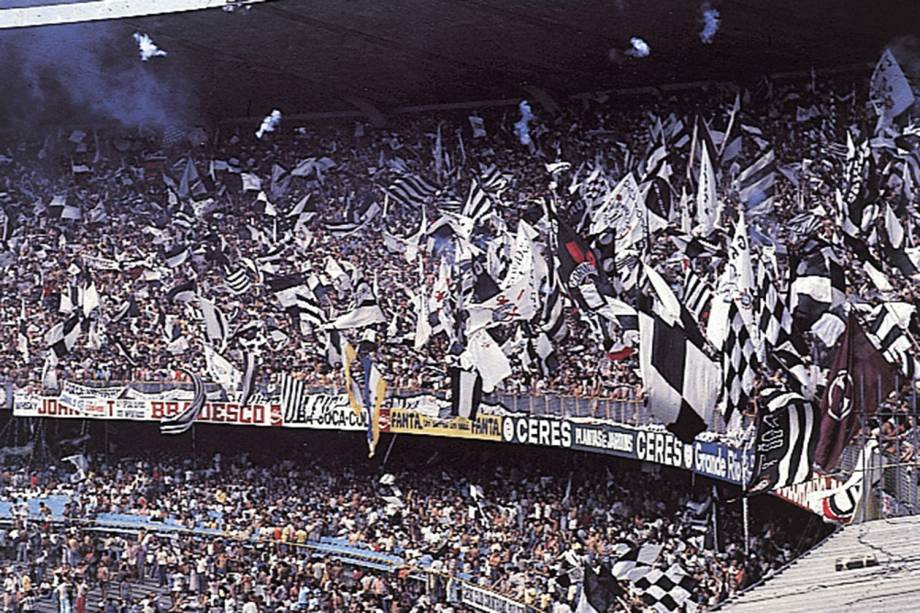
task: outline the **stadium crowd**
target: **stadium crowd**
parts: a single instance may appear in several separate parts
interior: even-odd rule
[[[0,257],[0,341],[6,349],[0,356],[0,368],[20,386],[54,385],[55,380],[169,380],[178,363],[203,370],[205,331],[195,304],[169,291],[190,281],[227,316],[231,332],[225,354],[238,363],[247,330],[263,339],[261,376],[289,370],[318,385],[340,384],[324,358],[324,337],[290,318],[272,292],[249,271],[253,287],[241,296],[227,290],[226,274],[248,260],[268,276],[302,272],[320,280],[318,295],[327,320],[348,310],[352,283],[330,278],[329,258],[353,278],[371,280],[387,322],[376,325],[379,353],[376,362],[392,388],[444,388],[444,358],[452,349],[446,334],[437,334],[419,351],[414,350],[415,312],[409,294],[418,289],[419,267],[387,235],[412,236],[424,217],[432,224],[449,201],[464,198],[470,176],[492,165],[511,180],[496,214],[478,225],[472,242],[481,246],[533,213],[538,202],[554,197],[574,224],[583,208],[583,191],[566,189],[573,176],[584,182],[587,167],[601,167],[613,180],[648,148],[653,118],[684,117],[689,131],[693,112],[713,117],[713,129],[722,123],[735,93],[714,87],[644,101],[584,100],[553,115],[540,113],[530,128],[532,143],[524,147],[511,127],[515,113],[483,114],[487,135],[474,138],[464,116],[405,117],[383,129],[335,125],[304,128],[286,127],[259,140],[250,131],[221,129],[209,136],[197,129],[189,140],[164,145],[158,137],[108,131],[61,133],[38,140],[23,138],[7,146],[0,169],[6,222]],[[779,245],[801,239],[791,219],[818,207],[816,235],[832,237],[835,189],[844,167],[834,152],[851,128],[867,135],[875,119],[866,105],[865,78],[855,75],[808,83],[751,85],[741,100],[740,120],[775,148],[777,171],[773,212],[752,224]],[[515,375],[502,382],[498,391],[634,398],[642,394],[634,355],[616,350],[631,345],[626,339],[608,352],[571,302],[564,310],[568,335],[555,343],[557,364],[550,374],[523,364],[510,338],[505,339]],[[427,206],[414,209],[389,201],[387,215],[348,235],[329,231],[326,224],[348,221],[347,214],[385,200],[383,187],[406,175],[423,176],[443,189]],[[59,360],[48,360],[46,333],[67,318],[69,287],[87,288],[92,284],[100,299],[83,322],[81,341]],[[677,288],[683,278],[682,256],[663,234],[650,250],[657,267]],[[724,169],[719,195],[730,212],[738,201],[730,181],[758,154],[751,131],[731,169]],[[880,293],[843,253],[849,299],[870,299]],[[439,259],[430,254],[436,239],[421,240],[422,274],[429,292],[439,277]],[[676,201],[685,184],[686,150],[672,151],[670,181]],[[306,196],[318,215],[291,231],[287,213]],[[914,302],[919,291],[910,279],[889,274],[897,299]],[[331,161],[287,182],[291,170],[307,157]],[[165,254],[177,245],[190,246],[188,261],[168,266]],[[259,176],[265,197],[240,189],[246,172]],[[901,184],[883,185],[882,202],[897,202]],[[62,219],[61,203],[80,208],[81,220]],[[569,161],[569,173],[549,174],[544,164]],[[178,202],[176,191],[199,200],[195,215],[185,198]],[[788,262],[782,249],[776,249],[780,268]],[[798,117],[801,107],[814,110],[809,118]],[[198,166],[189,176],[187,158]],[[59,196],[56,217],[51,204]]]
[[[754,507],[750,555],[744,553],[740,507],[738,500],[717,506],[720,551],[705,548],[690,491],[701,501],[710,486],[698,482],[695,493],[686,474],[642,471],[625,463],[572,473],[547,457],[494,464],[496,458],[461,470],[443,459],[420,472],[415,458],[383,479],[365,464],[343,465],[341,458],[300,454],[295,460],[247,455],[113,458],[109,466],[94,458],[84,479],[73,484],[69,471],[55,468],[3,472],[3,499],[13,501],[13,526],[0,531],[7,611],[34,611],[35,600],[52,593],[61,613],[84,612],[86,593],[99,587],[106,611],[326,611],[448,611],[444,580],[435,581],[432,591],[410,577],[420,567],[443,577],[459,577],[508,595],[541,611],[573,611],[577,605],[578,585],[566,576],[574,560],[612,566],[626,550],[648,544],[661,545],[660,554],[648,563],[664,569],[678,562],[694,581],[690,601],[705,609],[777,569],[813,544],[791,512]],[[332,536],[352,546],[400,556],[405,563],[391,572],[361,570],[298,546]],[[118,534],[88,531],[86,522],[106,512],[143,516],[148,526],[170,518],[199,533],[174,536],[149,528]],[[50,522],[52,510],[42,505],[38,517],[26,518],[25,499],[66,494],[65,522]],[[145,578],[170,594],[158,599],[130,588]],[[220,536],[202,534],[205,528],[220,530]],[[472,496],[472,485],[481,488],[481,496]]]

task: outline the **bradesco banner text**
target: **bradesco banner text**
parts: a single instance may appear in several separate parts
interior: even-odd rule
[[[62,404],[57,397],[17,396],[14,406],[14,415],[22,417],[38,417],[88,419],[103,419],[160,422],[163,418],[175,415],[187,408],[189,402],[183,401],[138,400],[130,399],[93,399],[82,406],[92,410],[84,410],[79,407]],[[209,403],[205,404],[200,415],[196,421],[201,423],[264,426],[282,426],[280,405],[275,403],[267,404],[251,404],[243,407],[235,403]]]

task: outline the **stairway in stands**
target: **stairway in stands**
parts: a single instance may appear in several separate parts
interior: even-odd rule
[[[155,578],[147,578],[144,582],[131,582],[131,598],[138,602],[151,592],[155,593],[160,603],[160,610],[168,610],[170,603],[168,588],[159,586]],[[35,613],[59,613],[58,601],[51,595],[36,600]],[[95,586],[87,595],[86,613],[96,613],[100,612],[101,596],[101,590]],[[113,583],[109,590],[109,596],[118,597],[118,583]]]

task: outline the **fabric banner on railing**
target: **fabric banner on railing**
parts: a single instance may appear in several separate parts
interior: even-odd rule
[[[381,432],[389,432],[542,446],[600,453],[692,471],[700,475],[737,484],[742,483],[743,467],[750,471],[751,453],[746,463],[741,449],[723,440],[700,440],[686,444],[660,426],[633,426],[584,418],[558,418],[507,413],[500,405],[485,403],[474,421],[449,417],[449,402],[432,394],[389,397],[381,413]],[[284,411],[279,402],[254,403],[244,406],[226,402],[207,402],[196,423],[249,426],[319,429],[366,432],[366,415],[352,412],[346,394],[308,393],[297,407]],[[49,398],[22,392],[16,395],[13,404],[14,416],[81,419],[103,419],[158,422],[185,409],[191,400],[174,398],[179,390],[168,390],[161,394],[127,393],[124,398],[84,397],[83,392],[91,388],[65,386],[67,393]]]
[[[350,407],[348,396],[344,394],[308,394],[298,406],[288,408],[284,411],[283,422],[286,427],[300,428],[331,429],[350,431],[367,431],[367,416],[365,412],[357,413]]]
[[[468,582],[451,579],[448,585],[448,593],[458,593],[456,603],[484,613],[528,613],[534,610],[524,604],[490,590],[482,588]]]
[[[390,410],[389,432],[460,438],[500,442],[502,438],[502,430],[503,416],[479,413],[474,422],[464,418],[440,419],[421,413],[405,409],[394,409]]]

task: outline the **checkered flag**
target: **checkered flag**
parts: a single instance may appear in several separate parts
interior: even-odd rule
[[[792,314],[779,292],[766,266],[761,265],[758,272],[758,281],[760,301],[760,310],[758,328],[767,353],[793,339],[793,321]]]
[[[810,397],[809,389],[811,385],[809,370],[806,358],[808,352],[801,336],[793,334],[793,320],[792,313],[776,286],[766,267],[762,265],[758,272],[758,282],[760,299],[759,304],[758,326],[761,342],[761,346],[758,354],[761,364],[768,364],[786,371],[791,376],[787,377],[790,387],[796,392]]]
[[[692,592],[696,585],[696,581],[681,568],[679,564],[673,564],[667,570],[653,569],[633,584],[634,591],[638,593],[643,602],[651,609],[662,613],[676,611],[695,611],[699,608],[690,599]]]
[[[754,342],[748,331],[736,302],[732,301],[729,308],[729,329],[723,344],[722,358],[723,386],[725,397],[725,419],[727,423],[735,410],[743,411],[749,403],[754,384],[754,379],[759,362]]]
[[[640,547],[634,547],[626,543],[618,543],[614,549],[614,555],[618,558],[611,570],[614,577],[621,581],[637,581],[643,577],[652,570],[652,565],[656,562],[664,546],[653,543],[645,543]]]

